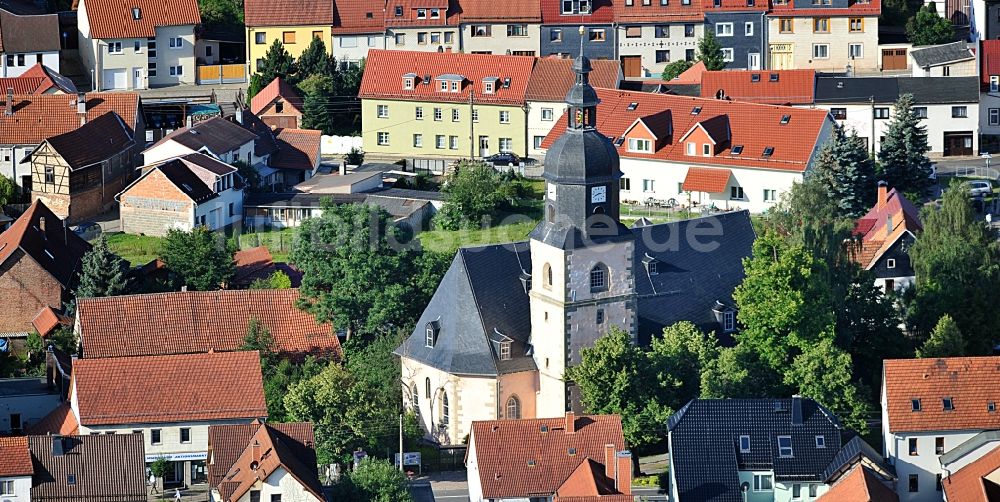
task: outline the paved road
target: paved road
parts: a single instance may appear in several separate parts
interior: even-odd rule
[[[450,472],[431,475],[414,481],[410,486],[416,502],[469,502],[468,485],[464,478],[464,472]],[[656,501],[668,501],[667,495],[659,493],[659,489],[653,488],[633,487],[633,496],[642,497],[651,502]]]

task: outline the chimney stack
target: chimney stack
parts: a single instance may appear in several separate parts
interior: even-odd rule
[[[567,411],[565,417],[565,433],[575,433],[575,413],[572,411]]]
[[[883,180],[878,182],[877,203],[876,207],[880,209],[886,205],[887,201],[887,182]]]
[[[261,451],[260,453],[261,447],[259,441],[255,440],[252,446],[252,463],[255,462],[259,466],[261,458]]]
[[[616,461],[616,449],[614,444],[606,444],[604,450],[604,456],[605,474],[608,479],[615,479]]]
[[[7,88],[7,93],[5,107],[5,115],[9,116],[13,114],[13,90],[12,86]]]
[[[81,92],[82,93],[78,93],[76,101],[77,113],[80,119],[80,126],[84,125],[86,122],[86,99],[85,94]]]
[[[40,216],[38,220],[38,227],[44,237],[46,230],[46,220],[45,216]]]
[[[632,474],[632,456],[629,450],[625,450],[616,453],[616,465],[615,488],[622,494],[627,495],[631,495]]]

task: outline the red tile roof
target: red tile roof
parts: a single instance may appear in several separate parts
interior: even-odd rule
[[[898,502],[898,496],[894,491],[881,482],[875,474],[867,468],[859,464],[837,482],[825,493],[818,498],[816,502]],[[950,497],[948,502],[953,502]]]
[[[380,33],[384,31],[385,20],[382,10],[385,5],[365,0],[336,0],[334,4],[334,10],[333,33],[346,33],[350,34],[367,33]]]
[[[615,11],[611,0],[592,0],[591,5],[592,13],[588,15],[573,14],[567,15],[562,14],[561,0],[540,0],[540,5],[543,23],[549,25],[556,24],[571,25],[575,26],[593,24],[609,24],[615,20]]]
[[[301,357],[307,354],[337,358],[341,356],[341,347],[331,325],[317,323],[313,317],[295,306],[300,294],[297,289],[278,290],[229,290],[198,292],[192,291],[79,299],[77,309],[83,349],[87,358],[163,355],[237,350],[243,345],[249,321],[256,318],[272,334],[279,352]]]
[[[919,210],[899,192],[894,188],[886,193],[884,203],[879,202],[864,216],[857,220],[853,235],[859,237],[859,241],[851,249],[853,260],[867,270],[906,233],[916,234],[923,230],[919,217]]]
[[[705,12],[722,11],[739,11],[746,12],[751,11],[766,12],[770,2],[763,0],[702,0],[702,4]],[[753,3],[753,5],[748,5],[748,1]]]
[[[870,0],[870,2],[862,2],[855,0],[850,0],[850,5],[846,8],[832,8],[826,7],[812,8],[806,7],[812,5],[812,0],[789,0],[786,4],[776,4],[772,3],[771,11],[768,15],[774,17],[801,17],[834,16],[846,16],[850,15],[859,16],[879,16],[881,12],[881,0]],[[795,8],[796,1],[803,4],[803,8]]]
[[[322,25],[329,26],[334,23],[333,8],[334,1],[329,0],[245,0],[244,5],[244,11],[245,25],[249,27]]]
[[[245,286],[250,285],[254,280],[261,279],[265,279],[275,272],[275,268],[272,257],[267,247],[262,246],[246,249],[242,249],[234,253],[234,259],[236,270],[230,282],[231,284]]]
[[[13,99],[13,112],[10,116],[0,110],[0,145],[37,145],[47,138],[75,130],[80,127],[80,118],[77,114],[76,100],[78,95],[72,94],[50,95],[15,95]],[[129,92],[118,92],[114,93],[86,93],[86,118],[90,121],[113,110],[134,133],[136,127],[140,102],[138,93]],[[0,109],[5,108],[4,98],[0,98]]]
[[[78,434],[79,425],[70,405],[68,402],[63,402],[51,412],[44,417],[39,421],[29,425],[25,432],[30,435],[74,435]]]
[[[537,59],[534,64],[525,93],[525,99],[531,101],[549,101],[562,102],[575,82],[575,75],[572,70],[573,59],[551,56]],[[609,60],[591,60],[593,70],[589,75],[590,84],[595,87],[617,88],[621,77],[620,65],[617,61]]]
[[[40,336],[44,338],[50,334],[58,327],[71,325],[73,321],[70,317],[58,313],[50,306],[43,307],[32,321],[32,325]]]
[[[522,105],[525,101],[525,94],[535,58],[524,56],[517,56],[406,51],[370,49],[359,93],[361,99],[386,99],[416,101],[468,102],[469,92],[474,90],[476,103]],[[460,92],[440,92],[436,78],[446,74],[461,75],[464,79]],[[498,77],[501,83],[506,78],[512,79],[509,89],[499,85],[493,94],[483,94],[483,78]],[[403,90],[403,75],[410,73],[417,75],[413,90]],[[425,84],[423,76],[430,76],[431,81]]]
[[[811,105],[814,101],[815,71],[811,69],[794,70],[752,71],[748,70],[706,71],[701,75],[701,98],[716,98],[721,91],[731,100],[768,104]],[[778,81],[773,81],[772,75],[777,75]]]
[[[709,168],[689,167],[685,178],[682,187],[684,191],[711,193],[721,193],[725,191],[732,174],[729,169],[719,169]]]
[[[299,105],[303,103],[301,98],[291,85],[287,83],[284,79],[278,77],[273,80],[252,98],[250,106],[250,110],[254,115],[258,115],[269,105],[274,102],[277,98],[281,97],[287,104],[300,113],[303,113]]]
[[[144,436],[140,433],[96,434],[78,436],[28,436],[30,452],[39,474],[34,477],[30,492],[32,501],[122,502],[145,502],[149,500],[144,456]],[[55,455],[54,447],[57,443],[64,454]],[[68,483],[72,474],[73,484]]]
[[[196,0],[81,0],[85,7],[92,37],[97,39],[146,38],[156,36],[156,27],[191,25],[201,24],[199,8]],[[140,19],[136,20],[133,16],[133,8],[140,8]]]
[[[389,0],[386,4],[384,22],[387,27],[448,26],[458,25],[459,19],[459,11],[458,0]],[[418,9],[427,9],[425,17],[417,18]],[[431,8],[439,10],[439,17],[435,18],[430,13]],[[402,15],[396,16],[396,7],[401,7]]]
[[[674,135],[654,152],[650,154],[630,153],[625,142],[618,149],[621,157],[655,159],[687,164],[705,164],[716,166],[754,168],[801,172],[807,168],[824,127],[832,123],[826,110],[796,108],[681,96],[600,89],[596,89],[600,102],[597,111],[597,129],[610,138],[621,137],[636,119],[670,110],[672,117]],[[720,116],[728,118],[731,141],[717,148],[717,155],[710,157],[687,156],[683,145],[678,139],[696,124]],[[542,144],[547,149],[565,130],[566,120],[558,120]],[[742,153],[733,156],[731,146],[743,145]],[[780,121],[787,114],[790,118],[789,124],[781,125]],[[769,157],[762,154],[767,147],[774,148]],[[638,103],[634,110],[628,109],[631,103]],[[700,109],[696,115],[692,113],[696,108]]]
[[[470,444],[475,450],[484,498],[511,498],[554,494],[580,464],[589,458],[604,458],[604,446],[612,443],[617,451],[624,449],[621,420],[619,415],[591,415],[576,417],[574,421],[575,432],[567,432],[567,418],[479,421],[473,422]]]
[[[633,502],[635,497],[622,493],[616,489],[614,480],[608,478],[605,473],[605,465],[589,458],[584,460],[558,488],[553,502]]]
[[[499,3],[492,0],[460,0],[460,15],[462,22],[489,22],[493,21],[504,23],[517,21],[524,22],[541,22],[541,13],[539,0],[511,0]]]
[[[989,412],[987,406],[989,402],[1000,402],[1000,388],[996,384],[1000,376],[1000,356],[985,357],[967,357],[885,360],[883,370],[888,427],[890,432],[908,432],[962,430],[1000,429],[1000,414]],[[951,398],[954,410],[944,410],[943,398]],[[911,403],[915,399],[920,399],[920,411],[913,411]]]
[[[311,423],[292,423],[271,425],[255,423],[248,426],[221,426],[224,430],[213,435],[211,426],[209,432],[213,457],[213,462],[209,469],[212,486],[219,489],[223,502],[236,502],[259,482],[266,482],[271,474],[281,468],[299,482],[305,490],[320,500],[325,500],[319,480],[314,444],[313,428]],[[248,428],[251,437],[244,436]],[[257,464],[256,468],[250,467],[253,463]]]
[[[79,359],[74,364],[72,385],[78,404],[79,422],[85,426],[247,419],[267,416],[261,376],[260,357],[257,351],[238,351],[234,352],[92,359]]]
[[[994,447],[991,451],[975,461],[963,467],[942,480],[942,486],[948,502],[992,502],[996,500],[996,495],[1000,492],[996,474],[1000,467],[1000,447]],[[987,475],[992,480],[986,480]]]
[[[0,92],[4,92],[8,89],[13,89],[15,94],[43,94],[51,90],[67,93],[77,93],[76,88],[69,79],[45,67],[41,63],[37,63],[17,77],[0,78]]]
[[[65,288],[69,287],[78,269],[84,254],[92,247],[73,232],[67,231],[63,226],[63,221],[50,210],[40,200],[36,200],[7,230],[0,234],[0,265],[7,261],[19,249],[28,255]]]
[[[615,2],[614,8],[615,14],[615,22],[620,23],[641,23],[694,21],[702,22],[704,18],[702,5],[698,2],[692,2],[686,5],[679,1],[669,2],[667,6],[658,1],[652,1],[646,6],[641,0],[634,2],[630,5],[626,5],[624,1]]]
[[[33,467],[30,453],[28,445],[27,437],[22,436],[18,437],[0,437],[0,477],[6,477],[29,476],[33,475]]]
[[[703,74],[708,71],[703,61],[699,61],[683,72],[675,78],[669,81],[670,84],[677,85],[700,85]]]
[[[71,131],[45,139],[47,144],[59,155],[71,171],[77,170],[107,161],[117,155],[131,151],[135,148],[132,129],[113,112],[109,112],[94,119]],[[41,145],[28,154],[33,157]],[[101,138],[101,141],[93,141],[93,138]]]
[[[291,169],[307,171],[311,171],[318,166],[320,157],[322,138],[322,132],[318,130],[282,128],[276,131],[276,140],[278,147],[278,151],[270,157],[269,164],[272,168],[283,169]]]
[[[1000,76],[1000,40],[983,40],[980,57],[982,66],[981,71],[982,84],[989,86],[990,80],[990,76]]]

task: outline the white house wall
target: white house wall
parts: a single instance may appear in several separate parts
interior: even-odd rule
[[[169,140],[149,148],[143,152],[143,161],[147,164],[151,164],[163,161],[175,157],[195,153],[195,151],[172,140]]]
[[[527,144],[530,157],[540,161],[544,160],[545,149],[535,148],[535,138],[539,137],[543,138],[548,135],[554,125],[559,121],[567,107],[566,103],[560,102],[529,101],[527,104],[528,109],[527,118],[527,127],[528,131]],[[547,120],[543,120],[542,115],[542,109],[552,110],[551,119]]]
[[[157,76],[148,78],[149,83],[154,86],[176,84],[196,84],[196,76],[195,43],[194,25],[182,25],[180,26],[162,26],[156,28],[156,37],[157,56],[155,60],[157,68]],[[180,37],[183,41],[181,47],[172,48],[168,45],[171,37]],[[171,76],[169,70],[171,66],[182,66],[182,76]],[[148,66],[148,55],[144,52],[147,63],[143,65],[144,68]]]
[[[0,497],[0,501],[7,502],[31,502],[30,491],[32,484],[32,476],[19,476],[17,477],[0,477],[0,484],[4,483],[8,481],[13,481],[14,489],[12,494],[5,494]]]
[[[514,52],[531,52],[534,56],[538,54],[540,43],[541,27],[539,23],[532,24],[528,23],[509,23],[513,24],[523,24],[527,27],[525,36],[507,36],[507,23],[500,24],[486,23],[462,23],[461,28],[461,48],[464,53],[488,53],[501,55],[510,54]],[[473,26],[489,25],[490,36],[472,36]]]
[[[353,63],[357,63],[362,59],[367,57],[368,50],[372,48],[386,49],[386,40],[383,34],[378,34],[335,34],[332,39],[333,49],[333,55],[338,62],[347,61]]]
[[[278,467],[261,483],[254,488],[259,490],[259,501],[271,501],[273,495],[279,495],[282,502],[322,502],[304,488],[300,482],[283,467]],[[239,502],[250,502],[250,490],[239,499]]]
[[[242,220],[242,214],[243,190],[227,189],[214,198],[202,203],[196,204],[195,211],[195,221],[200,222],[201,217],[205,216],[207,227],[211,230],[216,230],[240,223]],[[232,216],[229,215],[229,204],[233,204],[234,212]],[[218,217],[213,217],[214,211],[218,211]]]
[[[945,474],[940,465],[939,456],[935,452],[935,438],[944,437],[944,451],[947,452],[978,434],[979,430],[972,431],[943,431],[912,433],[900,432],[888,436],[886,446],[889,460],[895,467],[898,478],[897,487],[900,502],[939,502],[942,498],[941,492],[936,489],[936,474]],[[908,491],[909,477],[912,473],[918,475],[918,491],[914,493]],[[909,455],[909,438],[917,438],[917,455],[913,456]]]
[[[971,132],[973,137],[973,153],[978,152],[979,140],[978,130],[979,122],[979,103],[923,104],[917,103],[915,107],[927,107],[927,118],[920,123],[926,127],[927,137],[931,154],[944,154],[944,132]],[[846,108],[846,120],[836,120],[839,124],[844,125],[848,131],[855,130],[858,136],[868,139],[871,149],[871,138],[874,137],[876,153],[881,146],[879,138],[883,136],[894,114],[892,104],[875,104],[876,108],[889,108],[889,119],[874,119],[874,134],[872,134],[873,123],[872,118],[873,113],[871,104],[824,104],[817,104],[818,108],[829,110],[833,108]],[[952,106],[966,106],[967,118],[952,118]]]
[[[15,64],[11,66],[7,64],[6,57],[1,58],[0,64],[3,64],[2,73],[3,77],[18,77],[34,65],[39,62],[57,72],[59,72],[59,51],[52,51],[50,52],[12,53],[4,53],[3,56],[13,55],[15,60]],[[17,64],[20,56],[23,56],[24,64],[20,65]],[[41,60],[37,60],[40,56]]]
[[[627,38],[626,33],[627,26],[635,26],[639,23],[625,23],[617,28],[618,53],[622,56],[641,56],[642,76],[657,79],[661,76],[664,69],[669,63],[686,59],[686,54],[688,49],[697,51],[697,44],[703,35],[705,27],[704,23],[683,22],[677,23],[666,22],[655,24],[641,24],[641,36],[637,38]],[[656,50],[668,50],[670,58],[667,62],[656,63]],[[661,38],[656,38],[655,33],[656,26],[669,26],[669,37]],[[685,24],[694,24],[694,37],[685,37]]]
[[[404,356],[401,360],[402,370],[402,380],[410,390],[415,383],[418,394],[418,418],[423,430],[437,433],[441,415],[441,392],[447,392],[449,403],[449,422],[445,429],[445,438],[432,434],[444,444],[461,444],[466,436],[470,433],[472,422],[478,420],[497,420],[497,379],[490,377],[458,376],[449,374]],[[412,409],[412,399],[409,391],[404,391],[404,400]],[[431,384],[431,399],[426,398],[426,381],[429,377]]]

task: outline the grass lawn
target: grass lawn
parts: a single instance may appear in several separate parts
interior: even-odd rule
[[[465,246],[504,243],[524,240],[537,224],[535,220],[525,221],[497,226],[484,229],[467,229],[451,231],[443,230],[431,230],[420,233],[418,237],[425,249],[437,252],[452,254],[460,247]]]
[[[105,234],[110,250],[124,259],[130,262],[131,266],[136,266],[146,264],[159,256],[163,245],[164,239],[159,237],[136,235],[121,233],[114,233],[110,234]]]
[[[239,235],[237,244],[240,249],[246,249],[259,246],[266,246],[271,253],[272,257],[275,262],[288,262],[288,256],[290,252],[296,229],[292,228],[285,228],[287,229],[247,233]]]

